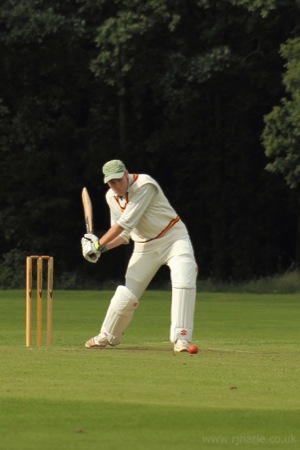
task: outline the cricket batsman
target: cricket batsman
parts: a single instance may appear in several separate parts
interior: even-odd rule
[[[85,343],[85,347],[103,349],[109,345],[114,346],[120,344],[124,332],[130,323],[137,308],[141,297],[149,284],[161,266],[167,265],[170,270],[172,289],[170,340],[174,345],[174,352],[188,352],[192,338],[196,291],[197,267],[192,246],[187,228],[168,201],[160,186],[151,176],[144,174],[130,174],[121,160],[112,160],[103,165],[104,183],[108,185],[106,200],[110,210],[111,226],[108,230],[100,239],[92,233],[85,234],[81,241],[83,257],[91,263],[96,263],[102,254],[124,244],[128,243],[130,239],[134,241],[134,248],[127,267],[125,278],[125,285],[118,286],[112,298],[98,335],[90,339]]]

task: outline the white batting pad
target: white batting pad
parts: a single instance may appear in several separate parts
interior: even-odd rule
[[[172,295],[171,318],[170,338],[171,342],[176,342],[177,338],[182,338],[191,343],[192,338],[193,326],[193,322],[195,306],[196,290],[195,288],[190,289],[184,288],[172,288]]]
[[[135,311],[137,309],[139,302],[136,296],[125,286],[118,286],[114,295],[112,298],[99,334],[106,337],[110,345],[118,345],[121,341],[122,336],[132,319]]]

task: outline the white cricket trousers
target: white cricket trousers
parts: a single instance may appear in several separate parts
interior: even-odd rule
[[[139,299],[159,269],[164,265],[169,266],[172,288],[171,326],[170,331],[170,339],[173,343],[180,337],[186,338],[190,342],[192,338],[194,311],[195,307],[197,267],[192,246],[188,235],[184,235],[173,242],[165,242],[165,245],[158,245],[158,242],[153,241],[143,246],[136,244],[132,255],[129,261],[125,277],[126,283],[126,287]],[[165,239],[156,239],[160,243],[164,243]]]

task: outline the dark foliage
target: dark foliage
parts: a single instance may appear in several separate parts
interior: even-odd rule
[[[95,267],[82,259],[80,241],[84,228],[80,189],[87,185],[93,201],[96,230],[100,236],[109,226],[109,215],[104,201],[105,187],[102,182],[101,167],[108,159],[121,158],[131,172],[145,172],[156,178],[190,230],[202,278],[210,277],[221,280],[247,280],[284,271],[294,263],[297,234],[297,200],[281,178],[265,171],[266,161],[260,138],[264,126],[263,118],[283,96],[282,76],[283,62],[279,53],[280,44],[297,33],[298,15],[297,2],[285,0],[263,17],[259,9],[235,6],[235,1],[176,1],[158,0],[153,2],[104,0],[94,2],[87,0],[57,2],[52,0],[3,0],[0,15],[0,105],[1,205],[0,222],[1,267],[0,286],[11,287],[19,285],[26,254],[52,254],[55,259],[56,278],[69,281],[70,288],[91,279],[104,280],[122,279],[131,246],[109,252]],[[165,280],[169,274],[162,270],[156,279]]]

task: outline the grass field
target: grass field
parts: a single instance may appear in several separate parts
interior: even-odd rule
[[[25,300],[23,291],[0,291],[0,342],[1,364],[0,448],[4,450],[136,450],[164,450],[279,449],[300,449],[300,294],[274,295],[262,294],[198,293],[196,309],[194,341],[202,350],[197,355],[174,354],[168,341],[169,325],[170,293],[152,290],[145,294],[120,347],[101,350],[88,350],[83,347],[85,340],[96,335],[112,292],[80,291],[54,291],[53,347],[25,348]]]

